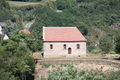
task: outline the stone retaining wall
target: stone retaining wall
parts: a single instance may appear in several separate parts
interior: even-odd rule
[[[73,63],[96,63],[101,64],[102,62],[102,64],[115,65],[120,65],[120,63],[118,62],[116,62],[108,60],[94,60],[88,59],[90,60],[35,60],[39,63],[43,63],[50,64],[60,64]]]

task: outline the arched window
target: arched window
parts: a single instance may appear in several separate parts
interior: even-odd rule
[[[63,45],[64,49],[66,49],[66,44]]]
[[[77,49],[80,49],[80,44],[77,44]]]
[[[53,49],[53,45],[51,43],[50,45],[50,49]]]

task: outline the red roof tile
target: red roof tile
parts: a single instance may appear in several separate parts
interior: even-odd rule
[[[44,27],[43,34],[43,40],[46,41],[86,41],[85,37],[84,37],[80,31],[75,27]]]
[[[29,30],[25,29],[20,31],[26,34],[30,34],[31,32]]]

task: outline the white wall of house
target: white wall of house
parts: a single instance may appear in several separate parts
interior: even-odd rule
[[[8,34],[5,34],[3,40],[8,40],[10,38],[6,35]]]
[[[44,45],[44,56],[45,58],[50,57],[75,57],[82,56],[86,56],[86,42],[44,42],[43,47]],[[68,54],[68,48],[71,48],[71,54]],[[77,49],[77,44],[80,44],[80,49]],[[52,44],[53,45],[53,49],[50,49],[50,45]],[[64,44],[66,44],[66,49],[64,49]]]
[[[0,34],[4,34],[2,32],[2,29],[3,31],[2,26],[0,26]]]

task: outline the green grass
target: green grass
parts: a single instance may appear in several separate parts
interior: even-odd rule
[[[45,68],[47,68],[53,64],[42,63],[42,67]]]

